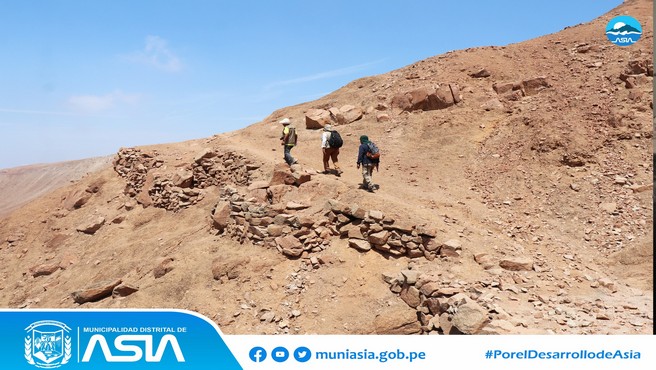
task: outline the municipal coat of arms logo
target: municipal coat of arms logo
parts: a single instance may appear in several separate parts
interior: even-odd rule
[[[25,329],[27,332],[25,339],[25,351],[24,356],[28,363],[39,368],[50,369],[57,368],[68,363],[71,358],[72,352],[72,340],[69,334],[71,329],[65,324],[60,322],[47,320],[33,323]]]

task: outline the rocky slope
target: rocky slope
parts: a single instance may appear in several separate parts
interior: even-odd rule
[[[31,165],[6,169],[0,169],[0,186],[3,196],[0,200],[0,217],[6,216],[12,211],[31,200],[35,199],[56,189],[78,180],[84,176],[110,166],[112,158],[108,157],[93,158],[59,163]]]
[[[215,320],[225,333],[352,333],[455,334],[517,333],[616,334],[651,333],[653,326],[653,166],[652,157],[653,1],[632,0],[592,22],[519,44],[461,50],[430,58],[389,73],[357,80],[318,100],[273,112],[267,119],[241,130],[189,142],[123,149],[113,158],[113,166],[44,196],[0,220],[0,306],[9,307],[171,307],[195,310]],[[381,187],[374,195],[358,188],[361,177],[355,165],[359,135],[366,134],[382,148],[383,160],[373,179]],[[602,31],[613,16],[626,13],[638,18],[644,27],[640,43],[624,49],[610,44]],[[337,127],[345,141],[340,157],[344,175],[321,174],[320,128],[328,123]],[[279,119],[290,116],[299,132],[299,145],[291,152],[300,162],[290,169],[282,160]]]

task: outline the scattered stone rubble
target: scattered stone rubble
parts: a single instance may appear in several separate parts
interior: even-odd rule
[[[445,109],[461,102],[463,98],[459,88],[457,84],[446,84],[435,86],[425,86],[395,94],[391,99],[390,106],[405,112],[415,111],[420,110],[425,111]],[[329,124],[334,126],[341,125],[345,125],[360,120],[364,116],[364,112],[362,108],[351,105],[345,105],[339,108],[335,107],[325,108],[314,108],[307,111],[305,115],[305,124],[307,129],[320,129]],[[367,110],[367,114],[389,109],[387,105],[380,103],[374,107]],[[376,120],[379,122],[390,121],[390,116],[386,113],[375,113]],[[533,82],[528,81],[529,87],[533,87]],[[379,99],[385,99],[382,95]]]
[[[275,248],[288,257],[308,257],[309,253],[322,251],[330,245],[331,238],[338,235],[348,239],[349,246],[361,252],[366,252],[373,249],[390,256],[424,257],[431,260],[438,256],[459,256],[461,247],[457,241],[439,244],[435,242],[436,231],[422,226],[415,225],[405,220],[396,220],[376,210],[367,210],[356,205],[349,206],[336,200],[330,200],[326,203],[323,214],[306,215],[301,212],[309,206],[294,202],[270,204],[259,202],[255,197],[247,199],[235,189],[227,187],[212,211],[212,225],[219,233],[223,233],[242,243],[249,242],[253,244]]]
[[[395,273],[382,273],[382,279],[390,285],[390,290],[398,295],[409,306],[416,309],[421,332],[428,334],[482,334],[485,327],[487,334],[512,333],[510,330],[503,331],[494,328],[513,328],[515,325],[500,319],[494,313],[501,310],[493,304],[492,294],[483,295],[485,286],[498,286],[498,283],[470,284],[460,281],[453,281],[436,271],[428,272],[422,272],[411,263],[408,268]]]
[[[273,205],[258,202],[255,198],[245,199],[235,188],[225,187],[219,201],[212,211],[213,226],[218,232],[229,236],[241,243],[250,242],[255,245],[262,245],[268,247],[276,248],[282,253],[289,257],[299,257],[310,252],[318,252],[323,250],[329,245],[331,236],[337,234],[337,230],[329,225],[329,221],[325,217],[316,221],[311,217],[297,214],[298,210],[308,207],[291,202],[285,205],[279,204]]]
[[[537,77],[520,81],[508,82],[497,82],[493,84],[493,88],[496,93],[505,100],[519,100],[525,96],[535,95],[545,89],[551,87],[544,76]]]
[[[438,255],[442,255],[449,252],[435,241],[436,231],[426,227],[416,225],[407,220],[392,218],[377,210],[367,210],[355,205],[350,206],[335,200],[329,200],[326,205],[329,210],[326,214],[331,224],[335,226],[342,238],[348,238],[349,246],[359,251],[364,252],[374,249],[384,254],[396,257],[407,256],[411,258],[422,257],[432,260]]]
[[[261,165],[251,163],[250,160],[239,154],[231,151],[223,152],[214,151],[207,148],[196,156],[192,165],[193,178],[191,180],[191,187],[200,188],[206,188],[210,186],[216,186],[224,184],[232,184],[242,186],[246,186],[250,184],[252,171],[258,169]]]
[[[201,190],[208,187],[226,184],[247,185],[251,182],[251,173],[261,166],[252,163],[241,155],[231,151],[221,152],[206,148],[194,158],[194,162],[190,165],[175,171],[167,171],[163,165],[163,161],[150,154],[143,153],[139,149],[129,148],[120,150],[114,163],[114,168],[117,173],[128,181],[124,192],[145,207],[152,206],[172,211],[176,211],[191,206],[204,198]]]
[[[113,163],[114,170],[122,177],[128,181],[124,193],[132,197],[137,196],[144,185],[149,169],[161,167],[164,161],[154,159],[154,154],[142,153],[140,149],[130,148],[121,148],[118,153]]]
[[[651,85],[652,80],[647,77],[653,77],[653,63],[649,60],[632,60],[627,63],[625,71],[619,75],[620,80],[624,82],[627,89],[632,89],[638,86]]]
[[[654,318],[639,311],[637,304],[624,301],[613,303],[612,297],[618,290],[617,283],[601,275],[597,278],[587,275],[581,277],[590,282],[590,287],[598,290],[598,294],[607,298],[598,297],[592,300],[585,300],[570,296],[567,291],[567,284],[558,281],[551,272],[539,268],[539,262],[527,257],[504,258],[494,262],[488,254],[478,254],[473,257],[485,270],[497,270],[487,279],[466,282],[454,279],[453,274],[440,270],[425,270],[412,260],[403,270],[382,274],[382,278],[389,286],[391,291],[396,294],[410,307],[416,310],[418,326],[406,334],[517,334],[526,332],[584,334],[599,333],[605,329],[609,334],[618,329],[612,325],[624,326],[628,334],[633,326],[637,332]],[[551,283],[558,289],[558,295],[538,293],[538,288]],[[505,310],[500,303],[514,300],[519,307],[515,310]],[[527,318],[525,314],[514,315],[522,311],[530,311],[533,317]]]

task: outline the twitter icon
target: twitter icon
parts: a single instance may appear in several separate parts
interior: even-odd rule
[[[303,347],[298,347],[294,352],[293,354],[296,361],[301,362],[307,362],[311,357],[311,351],[306,347],[301,346]]]

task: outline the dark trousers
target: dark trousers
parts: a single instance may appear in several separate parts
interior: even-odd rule
[[[284,145],[284,158],[287,164],[290,165],[294,164],[296,161],[292,156],[290,152],[293,147],[294,146],[288,145]]]

